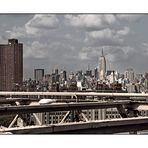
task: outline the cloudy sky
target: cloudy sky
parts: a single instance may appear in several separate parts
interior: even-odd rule
[[[68,71],[86,70],[88,63],[91,69],[93,69],[98,66],[98,60],[101,53],[101,49],[103,48],[106,57],[108,70],[116,70],[121,73],[125,71],[125,69],[132,67],[136,73],[143,73],[148,71],[148,28],[147,30],[148,22],[148,15],[128,14],[82,14],[78,15],[74,14],[73,15],[69,14],[62,15],[62,14],[57,15],[53,14],[24,14],[6,15],[0,14],[0,43],[4,44],[7,43],[8,38],[17,38],[24,46],[23,50],[24,54],[24,77],[26,78],[33,77],[33,69],[38,68],[44,68],[46,73],[51,73],[53,68],[65,69]]]

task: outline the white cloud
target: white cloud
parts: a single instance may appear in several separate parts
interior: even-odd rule
[[[43,28],[52,29],[57,27],[59,22],[59,21],[55,15],[53,15],[45,14],[47,15],[43,14],[45,15],[38,14],[36,15],[29,21],[28,22],[27,24],[26,22],[26,26],[28,26],[38,28]]]
[[[65,16],[67,24],[73,26],[82,28],[86,28],[88,30],[96,30],[105,28],[106,26],[111,24],[115,22],[116,20],[115,16],[110,14],[108,15],[101,15],[103,14],[98,15],[94,14],[96,15],[89,14],[87,15],[67,15]]]
[[[12,38],[27,37],[39,37],[44,35],[48,33],[48,31],[52,30],[57,28],[59,24],[59,21],[57,17],[55,16],[57,15],[51,15],[45,14],[41,15],[37,14],[39,15],[34,15],[34,17],[27,22],[27,23],[22,26],[18,27],[13,27],[12,30],[7,31],[8,37]]]
[[[104,29],[105,28],[110,26],[108,25],[111,25],[117,22],[123,21],[126,22],[124,21],[134,22],[140,19],[143,15],[139,15],[133,14],[132,15],[126,14],[88,14],[86,15],[82,14],[80,15],[67,15],[65,16],[66,20],[66,24],[76,27],[83,28],[87,30],[88,31]]]
[[[59,62],[72,58],[70,59],[77,57],[73,54],[77,53],[77,52],[74,47],[70,44],[67,43],[66,45],[65,43],[58,41],[48,41],[45,43],[37,41],[35,41],[31,43],[31,46],[30,43],[28,45],[24,44],[24,58],[30,59],[28,58],[41,59],[49,59],[51,61],[61,61]]]
[[[95,56],[96,58],[96,56],[99,57],[100,52],[99,51],[103,48],[92,46],[87,46],[89,47],[82,47],[80,51],[79,52],[79,59],[82,60],[93,60]]]
[[[90,46],[88,47],[83,47],[79,52],[79,56],[80,60],[97,60],[101,54],[101,49],[104,49],[104,53],[107,60],[108,64],[114,64],[120,62],[124,62],[122,61],[126,62],[126,61],[130,56],[136,52],[136,51],[133,47],[129,46]]]
[[[123,48],[123,51],[126,56],[128,56],[129,53],[133,53],[136,52],[135,49],[129,46],[127,46]]]
[[[111,62],[115,62],[116,58],[114,54],[109,53],[107,56],[107,61],[108,59],[109,63]]]
[[[79,54],[79,58],[82,60],[88,60],[89,58],[88,57],[88,53],[84,52],[80,52]]]
[[[108,38],[116,38],[117,39],[123,36],[128,34],[130,31],[129,27],[124,27],[123,29],[119,30],[115,30],[108,28],[107,28],[103,30],[97,31],[87,32],[87,36],[88,35],[93,38],[101,39]]]
[[[30,20],[25,24],[25,27],[27,34],[36,34],[40,32],[40,34],[42,29],[42,31],[46,29],[47,32],[48,28],[50,31],[50,29],[54,29],[58,27],[59,22],[58,18],[54,15],[47,15],[49,14],[43,15],[40,14],[36,15]]]
[[[130,32],[130,28],[126,26],[124,28],[118,31],[117,30],[117,35],[118,33],[120,37],[121,36],[123,35],[123,36],[128,34]]]
[[[105,19],[104,20],[109,24],[111,24],[115,22],[116,20],[115,16],[111,14],[106,14],[104,15]]]
[[[38,58],[39,59],[48,57],[49,53],[48,52],[48,47],[47,49],[48,45],[47,44],[43,44],[38,41],[34,41],[33,43],[32,41],[32,44],[28,46],[26,45],[24,45],[25,50],[24,51],[24,58]]]
[[[90,42],[90,44],[94,44],[98,42],[99,42],[103,45],[122,45],[124,41],[124,37],[129,34],[130,30],[130,28],[128,27],[124,27],[123,29],[117,30],[112,29],[108,28],[102,30],[92,31],[86,32],[85,38],[84,41],[85,42],[89,44]]]
[[[97,39],[111,38],[113,35],[114,33],[115,32],[110,29],[108,28],[100,31],[96,31],[88,32],[87,35],[92,38]]]
[[[14,26],[12,29],[12,31],[10,31],[10,30],[6,32],[9,38],[16,38],[25,37],[26,33],[26,31],[24,27],[18,27]]]
[[[19,41],[23,43],[24,47],[24,61],[27,61],[28,67],[37,63],[36,65],[40,64],[44,65],[48,68],[51,68],[56,62],[59,65],[65,65],[69,68],[74,69],[81,68],[81,64],[86,65],[89,61],[94,66],[98,65],[98,61],[102,47],[105,53],[108,64],[111,63],[114,70],[118,64],[118,68],[124,69],[126,65],[131,65],[137,67],[138,62],[142,65],[144,64],[140,61],[146,61],[148,54],[148,42],[146,42],[147,34],[146,35],[147,16],[141,18],[141,16],[137,15],[126,15],[120,14],[116,15],[108,14],[110,15],[103,14],[69,15],[51,15],[43,14],[41,15],[33,15],[26,16],[25,20],[19,20],[19,17],[14,17],[12,24],[7,17],[6,20],[8,21],[1,21],[1,23],[10,24],[5,26],[6,27],[1,27],[1,31],[0,42],[6,44],[8,38],[18,38]],[[145,23],[137,23],[139,19]],[[143,45],[139,44],[143,42]],[[145,67],[147,66],[145,63]]]

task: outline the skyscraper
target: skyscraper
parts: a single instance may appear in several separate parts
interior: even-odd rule
[[[67,81],[67,72],[64,70],[63,69],[60,73],[60,81],[62,82],[65,81],[63,82]]]
[[[97,81],[98,77],[98,68],[95,68],[94,71],[94,77]]]
[[[105,77],[106,71],[106,60],[103,52],[103,48],[102,50],[102,54],[100,58],[99,59],[99,79],[101,80],[105,80],[105,79],[106,75]]]
[[[21,85],[23,80],[23,45],[22,43],[18,43],[18,40],[16,39],[9,39],[8,42],[8,44],[4,44],[0,45],[0,91],[12,91],[16,84],[17,85]]]
[[[90,69],[89,64],[88,67],[86,71],[86,74],[84,75],[89,76],[91,77],[92,75],[92,71]]]
[[[133,83],[134,81],[134,77],[135,79],[134,74],[134,70],[132,68],[129,68],[125,71],[124,76],[125,80],[126,79],[128,83]]]
[[[44,69],[34,69],[34,79],[37,81],[39,81],[43,79],[44,75]]]

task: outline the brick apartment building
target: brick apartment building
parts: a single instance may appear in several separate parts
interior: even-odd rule
[[[21,85],[23,80],[23,45],[22,43],[18,43],[18,40],[16,39],[8,39],[8,44],[1,44],[0,47],[0,91],[12,91],[15,85]]]

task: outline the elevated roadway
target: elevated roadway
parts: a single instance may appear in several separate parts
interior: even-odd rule
[[[32,126],[9,128],[4,128],[0,129],[0,133],[4,133],[21,134],[109,134],[125,132],[130,132],[137,131],[148,130],[148,117],[139,117],[135,118],[129,118],[121,119],[103,120],[99,121],[83,122],[68,123],[60,124],[36,126]]]
[[[111,108],[115,108],[119,106],[120,105],[129,105],[130,103],[130,101],[112,101],[110,102],[104,101],[102,102],[82,102],[76,103],[78,102],[70,103],[56,103],[40,105],[38,103],[35,105],[28,105],[10,106],[4,106],[0,107],[0,115],[20,114],[33,113],[50,112],[61,111],[78,110],[96,109]]]

